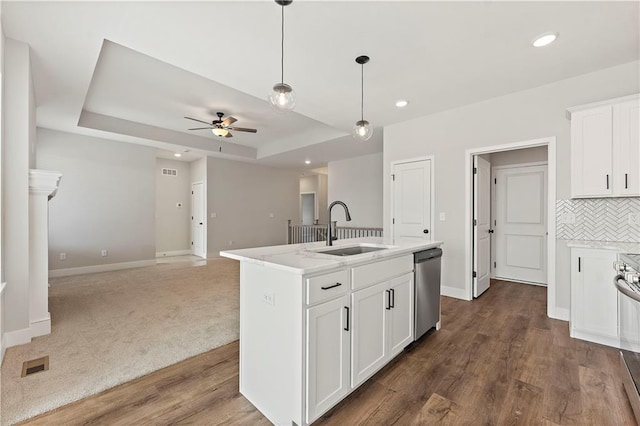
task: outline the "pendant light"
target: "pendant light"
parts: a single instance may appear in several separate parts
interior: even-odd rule
[[[361,65],[361,120],[357,121],[354,126],[353,131],[353,137],[357,139],[362,141],[366,141],[370,139],[373,133],[373,127],[368,121],[363,119],[364,87],[364,80],[363,71],[364,65],[370,60],[369,56],[362,56],[356,57],[355,62]]]
[[[281,82],[274,85],[273,90],[269,97],[270,104],[281,111],[291,111],[295,106],[295,94],[291,86],[285,83],[284,82],[284,7],[292,3],[293,0],[275,0],[275,2],[281,6]]]

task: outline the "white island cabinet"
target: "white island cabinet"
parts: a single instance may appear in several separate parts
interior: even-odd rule
[[[334,248],[359,246],[380,248],[376,251],[342,257],[321,253],[326,248],[320,243],[268,247],[221,252],[222,256],[240,260],[240,392],[276,425],[309,425],[385,365],[413,341],[414,296],[413,253],[442,245],[436,241],[390,241],[379,238],[368,238],[337,241]]]

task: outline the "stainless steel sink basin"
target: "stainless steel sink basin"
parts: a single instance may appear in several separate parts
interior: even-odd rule
[[[318,250],[317,253],[327,254],[337,256],[348,256],[366,253],[382,250],[388,249],[390,247],[370,246],[353,246],[349,247],[337,248],[325,250]]]

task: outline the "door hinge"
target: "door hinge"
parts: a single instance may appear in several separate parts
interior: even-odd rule
[[[392,218],[392,224],[395,224],[395,218]]]
[[[194,191],[191,191],[192,195],[194,194]]]
[[[476,226],[477,225],[477,221],[475,218],[473,221],[473,225]]]
[[[193,245],[193,241],[192,240],[191,245]]]
[[[477,276],[477,275],[476,271],[473,271],[473,278],[476,278]]]
[[[497,178],[494,178],[494,184],[497,184]]]
[[[195,218],[192,216],[191,219],[192,220]]]
[[[473,174],[477,174],[477,169],[475,166],[473,169]]]
[[[497,220],[494,219],[494,228],[497,224]]]
[[[496,262],[493,263],[494,268],[496,268]]]
[[[395,181],[395,174],[390,175],[392,176],[392,180]]]

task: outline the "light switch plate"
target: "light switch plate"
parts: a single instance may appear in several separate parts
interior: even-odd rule
[[[263,293],[262,299],[264,303],[272,305],[275,305],[275,297],[273,292],[267,292]]]
[[[440,212],[439,215],[439,220],[441,221],[445,221],[446,219],[446,213],[444,212]]]

